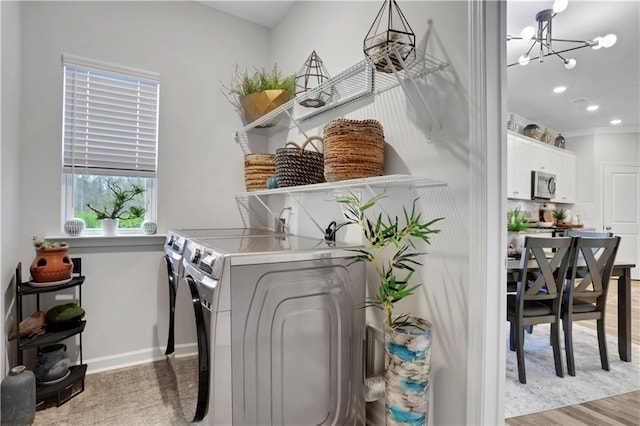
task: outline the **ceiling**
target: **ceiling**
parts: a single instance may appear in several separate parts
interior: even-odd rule
[[[553,38],[580,40],[588,40],[611,33],[617,34],[617,42],[612,48],[595,50],[588,47],[566,53],[568,58],[576,58],[577,66],[571,70],[566,70],[561,60],[553,55],[545,58],[543,64],[533,60],[526,66],[515,65],[507,68],[508,110],[541,125],[565,133],[585,133],[596,129],[628,128],[637,130],[640,126],[640,1],[583,1],[570,0],[567,9],[553,18]],[[539,11],[553,7],[553,0],[539,1],[507,0],[507,34],[517,36],[525,26],[536,26],[535,16]],[[512,40],[507,43],[507,64],[517,62],[519,57],[529,49],[532,41]],[[560,84],[568,88],[563,94],[553,94],[552,89]],[[589,101],[601,107],[596,111],[590,112],[585,109]],[[623,122],[616,127],[610,124],[612,118],[620,118]],[[555,43],[555,49],[561,49],[561,43]],[[570,48],[578,45],[562,43]]]
[[[587,133],[604,129],[626,129],[637,131],[640,125],[640,2],[633,0],[618,1],[614,0],[591,1],[581,0],[570,0],[568,8],[553,19],[553,38],[580,40],[588,40],[611,33],[617,34],[618,41],[612,48],[595,50],[584,48],[567,53],[568,57],[576,59],[578,65],[572,70],[566,70],[559,58],[549,56],[541,63],[533,61],[526,66],[515,65],[507,68],[508,111],[524,118],[530,122],[567,134]],[[198,1],[203,4],[267,27],[273,27],[296,1]],[[535,16],[539,11],[553,7],[553,0],[541,1],[507,0],[507,34],[517,36],[525,26],[536,26]],[[519,56],[529,49],[531,42],[512,40],[507,43],[507,64],[517,62]],[[586,103],[596,103],[601,107],[595,112],[586,112]],[[553,94],[552,87],[563,85],[568,88],[563,94]],[[622,123],[616,127],[609,123],[614,118],[622,119]],[[560,43],[555,43],[555,48],[560,48]]]

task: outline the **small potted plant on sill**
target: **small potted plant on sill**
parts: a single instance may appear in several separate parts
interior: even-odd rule
[[[103,234],[109,236],[115,235],[119,225],[120,219],[124,220],[139,219],[143,218],[146,212],[146,208],[139,205],[133,204],[135,199],[147,190],[139,185],[133,184],[128,188],[123,188],[119,183],[112,179],[108,179],[106,183],[107,187],[111,193],[110,199],[103,207],[99,209],[91,205],[91,203],[87,203],[86,206],[95,213],[97,219],[102,221],[102,226]]]
[[[70,278],[73,267],[73,263],[68,255],[68,246],[66,242],[56,242],[52,243],[42,240],[33,235],[32,242],[36,252],[36,256],[30,267],[30,271],[33,282],[40,283],[51,283],[65,280]]]
[[[242,72],[236,64],[236,69],[229,86],[223,85],[223,93],[228,100],[244,118],[246,123],[251,123],[289,101],[295,92],[295,75],[283,76],[275,63],[270,72],[263,68],[256,68],[254,73],[250,74],[246,71]],[[258,127],[270,127],[276,124],[280,116],[268,122]]]
[[[410,424],[425,424],[428,413],[431,341],[431,324],[424,319],[406,314],[394,314],[395,303],[413,294],[420,285],[410,283],[416,267],[422,264],[416,258],[425,253],[417,252],[414,240],[430,244],[430,235],[440,231],[430,227],[444,218],[424,220],[416,208],[417,198],[413,202],[410,212],[403,208],[404,221],[379,214],[374,220],[367,217],[367,212],[386,196],[382,194],[363,202],[357,195],[351,194],[336,200],[344,206],[345,222],[338,225],[337,229],[347,225],[353,225],[361,228],[365,245],[351,258],[355,262],[365,262],[373,266],[379,281],[377,293],[366,298],[366,306],[380,309],[384,315],[385,353],[385,384],[387,424],[394,424],[401,419],[410,419]]]

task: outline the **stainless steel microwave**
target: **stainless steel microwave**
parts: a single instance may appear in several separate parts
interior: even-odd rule
[[[553,174],[535,170],[531,172],[532,179],[531,182],[531,194],[532,199],[545,199],[549,200],[555,198],[556,192],[556,176]]]

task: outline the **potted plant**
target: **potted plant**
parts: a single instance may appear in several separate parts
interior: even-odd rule
[[[520,211],[520,207],[518,207],[513,210],[507,212],[508,247],[508,254],[516,256],[516,255],[520,255],[524,246],[524,236],[523,231],[533,226],[533,224],[528,223],[526,215]]]
[[[394,314],[395,304],[414,293],[421,284],[411,282],[416,266],[421,265],[417,258],[424,253],[417,251],[415,241],[422,241],[430,245],[430,235],[440,231],[430,227],[444,218],[425,220],[416,209],[417,197],[414,201],[410,213],[403,206],[404,220],[402,224],[398,218],[384,217],[380,214],[374,219],[367,217],[367,213],[380,199],[385,198],[384,194],[376,196],[367,201],[362,201],[358,195],[350,194],[336,200],[344,206],[345,222],[340,224],[337,229],[347,225],[353,225],[361,228],[364,239],[364,246],[356,251],[352,259],[356,262],[361,261],[372,265],[379,280],[378,292],[366,298],[366,306],[378,308],[384,313],[385,349],[385,383],[387,424],[395,424],[401,418],[411,420],[411,424],[425,424],[428,411],[431,335],[431,324],[425,320],[408,314]]]
[[[102,227],[104,235],[114,235],[118,227],[120,219],[124,220],[137,219],[143,218],[146,212],[146,208],[142,206],[134,204],[136,198],[146,192],[146,189],[139,185],[133,184],[128,188],[123,188],[119,183],[112,179],[108,179],[106,183],[107,187],[111,194],[110,200],[101,208],[99,209],[91,205],[90,202],[85,205],[96,214],[96,218],[102,221]]]
[[[556,225],[563,225],[565,220],[567,219],[567,213],[566,209],[561,208],[559,209],[554,209],[552,214]]]
[[[251,123],[290,100],[295,91],[295,75],[283,76],[275,64],[269,72],[264,68],[255,68],[254,74],[250,74],[246,71],[242,72],[237,65],[230,86],[223,86],[227,93],[223,93],[227,99],[245,119],[246,123]],[[269,122],[259,127],[269,127],[275,125],[280,117]]]
[[[33,281],[37,283],[49,283],[62,281],[70,278],[73,267],[73,263],[68,255],[68,245],[64,242],[58,242],[52,243],[42,240],[33,235],[32,242],[36,252],[36,256],[30,267],[31,276]]]

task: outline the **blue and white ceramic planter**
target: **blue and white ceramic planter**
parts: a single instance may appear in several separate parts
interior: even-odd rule
[[[385,402],[386,416],[386,425],[410,425],[415,426],[428,424],[429,406],[431,343],[432,345],[432,327],[430,323],[417,317],[408,317],[412,325],[396,329],[385,326],[385,366],[386,398]]]

